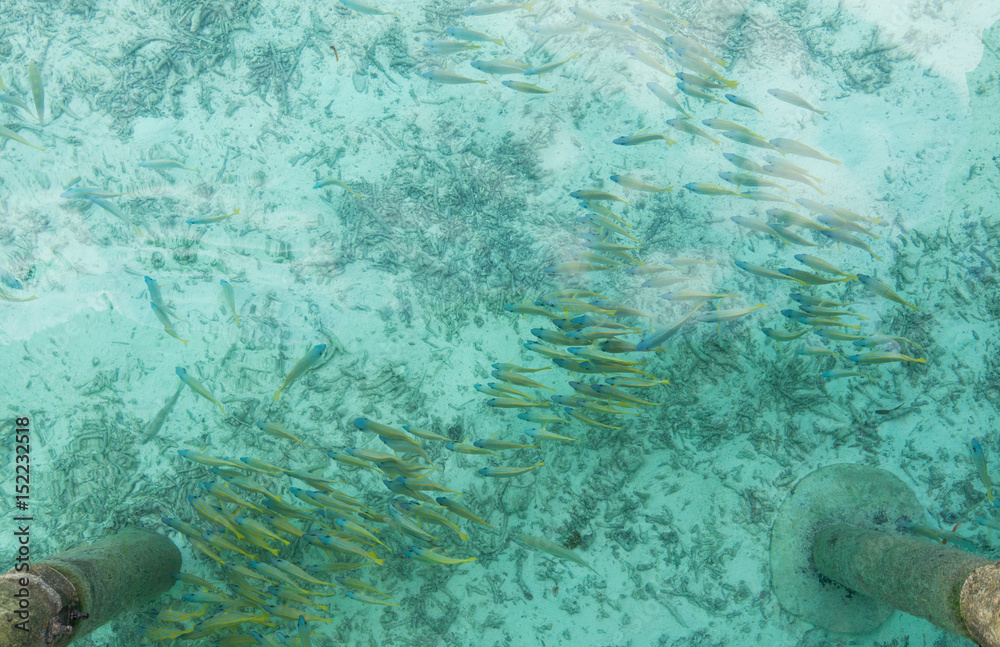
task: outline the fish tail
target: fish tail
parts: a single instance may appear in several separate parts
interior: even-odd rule
[[[367,554],[372,561],[373,561],[378,565],[384,565],[384,560],[377,557],[375,553],[374,552],[370,552]]]
[[[281,392],[284,387],[282,387],[274,394],[273,398],[276,403],[279,399],[279,397]]]

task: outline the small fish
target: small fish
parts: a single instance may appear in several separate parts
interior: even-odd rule
[[[775,165],[765,165],[762,170],[769,175],[796,182],[807,185],[814,189],[822,195],[826,195],[811,179],[801,174],[786,168],[779,167]]]
[[[491,37],[484,33],[456,27],[452,27],[445,30],[446,34],[451,37],[470,42],[492,42],[500,46],[504,45],[503,39]]]
[[[177,453],[182,457],[197,463],[211,467],[234,468],[242,468],[246,466],[242,464],[212,457],[200,452],[196,452],[189,450],[177,450]]]
[[[256,424],[260,430],[275,438],[290,440],[305,445],[309,446],[308,444],[286,430],[282,425],[275,423],[266,423],[262,421],[257,421]]]
[[[90,199],[95,197],[104,199],[126,195],[126,193],[120,192],[110,192],[97,189],[81,187],[71,187],[60,194],[60,197],[66,199]]]
[[[39,122],[43,122],[45,101],[44,88],[42,83],[40,71],[33,61],[28,66],[28,73],[29,83],[31,90],[36,111],[36,116]]]
[[[579,57],[579,52],[563,60],[529,68],[522,73],[526,76],[540,76],[550,72]]]
[[[299,378],[318,363],[327,347],[325,344],[319,344],[311,349],[292,369],[287,375],[283,383],[273,397],[274,401],[278,401],[280,394],[286,387]]]
[[[841,229],[866,235],[876,239],[881,237],[879,236],[869,231],[869,230],[853,221],[825,214],[821,214],[816,218],[822,223],[832,229]]]
[[[629,146],[647,143],[658,140],[664,140],[670,145],[676,144],[676,142],[663,134],[652,134],[654,133],[644,134],[645,130],[630,136],[622,136],[614,139],[613,143],[618,145]]]
[[[585,22],[590,23],[597,21],[603,20],[603,18],[578,6],[574,6],[568,10],[578,19]]]
[[[812,328],[799,331],[779,330],[768,327],[762,327],[761,330],[766,336],[779,342],[790,341],[803,336],[811,332]]]
[[[127,224],[133,227],[138,236],[143,236],[142,231],[126,217],[124,213],[115,205],[102,198],[96,197],[90,197],[89,199],[92,203],[97,205],[109,213],[115,216]]]
[[[613,194],[597,190],[578,190],[570,193],[569,195],[574,198],[581,200],[592,201],[598,200],[605,201],[616,201],[626,204],[630,204]]]
[[[610,179],[620,185],[632,190],[646,192],[657,192],[672,191],[674,187],[656,187],[633,178],[616,174],[610,176]]]
[[[859,281],[875,294],[882,297],[896,302],[909,307],[914,310],[918,310],[917,307],[904,300],[889,287],[886,283],[867,275],[860,273],[857,277]]]
[[[731,121],[719,119],[706,119],[701,122],[706,126],[716,130],[725,131],[734,131],[743,132],[758,137],[762,137],[750,129]],[[753,172],[759,172],[760,166],[755,163],[751,162],[754,165],[753,168],[740,167]],[[725,158],[735,164],[729,157],[728,154],[724,154]],[[731,157],[739,157],[734,155]]]
[[[833,163],[837,165],[841,165],[840,161],[829,157],[810,147],[795,140],[780,138],[768,140],[775,148],[783,153],[812,158]]]
[[[155,437],[162,427],[166,419],[176,402],[185,385],[180,383],[174,394],[150,421],[147,425],[144,433],[137,443],[141,445]]]
[[[835,318],[843,316],[851,316],[866,320],[869,318],[858,313],[810,305],[800,305],[799,307],[803,312],[816,317],[830,317]]]
[[[801,198],[797,198],[795,202],[818,214],[825,215],[835,219],[839,216],[837,214],[834,210],[827,206],[812,200]]]
[[[810,178],[818,182],[822,181],[820,178],[811,173],[805,168],[792,164],[789,162],[778,157],[772,156],[765,156],[765,160],[768,164],[791,171]]]
[[[712,142],[717,145],[721,145],[720,141],[712,137],[700,129],[686,121],[677,119],[669,119],[666,123],[670,126],[682,132],[690,134],[704,138]]]
[[[328,186],[337,186],[346,190],[355,196],[360,198],[362,196],[349,186],[347,184],[333,176],[330,176],[315,183],[312,188],[317,189],[324,188]]]
[[[631,45],[626,45],[622,48],[634,58],[651,68],[660,72],[668,76],[675,76],[667,70],[656,60],[636,47]]]
[[[519,81],[505,80],[500,83],[504,86],[522,93],[529,94],[544,94],[554,92],[557,90],[549,90],[541,88],[534,84]]]
[[[430,54],[441,54],[446,55],[466,51],[476,50],[481,48],[481,46],[459,41],[449,41],[436,39],[428,41],[424,44]]]
[[[914,358],[910,356],[898,353],[870,352],[859,355],[851,355],[846,358],[850,360],[862,364],[880,364],[896,362],[928,363],[925,358]]]
[[[184,222],[188,224],[200,225],[205,224],[210,224],[222,221],[240,213],[240,209],[238,207],[236,210],[230,213],[223,215],[203,217],[199,217],[188,219]]]
[[[822,115],[826,115],[826,111],[820,110],[814,107],[805,100],[790,92],[779,89],[770,89],[766,91],[777,99],[795,106],[807,109]]]
[[[148,168],[156,170],[166,170],[170,169],[185,170],[196,172],[198,172],[198,169],[190,168],[174,160],[164,159],[156,159],[143,161],[138,164],[139,167]]]
[[[22,302],[34,300],[38,298],[37,296],[22,297],[18,297],[14,296],[5,290],[0,286],[0,299],[8,301],[17,302]]]
[[[525,544],[537,550],[544,552],[557,558],[570,561],[595,571],[588,563],[571,550],[563,546],[542,537],[534,537],[525,535],[521,535],[517,538]]]
[[[424,429],[406,425],[402,425],[402,428],[408,433],[425,440],[435,440],[439,441],[450,442],[450,438],[446,437]]]
[[[476,83],[487,84],[487,80],[479,80],[457,75],[440,70],[429,70],[420,75],[423,77],[437,84],[448,84],[452,85],[459,84],[467,84]]]
[[[303,616],[299,616],[297,623],[297,634],[298,636],[296,645],[299,647],[312,647],[311,635],[308,629],[306,620]]]
[[[842,332],[824,328],[813,331],[818,335],[834,341],[847,341],[852,342],[860,339],[864,339],[865,335]]]
[[[742,197],[741,193],[734,191],[730,189],[711,184],[701,183],[689,183],[684,185],[684,188],[694,193],[712,196],[725,195]]]
[[[534,2],[522,4],[497,4],[483,5],[467,8],[462,14],[466,16],[478,16],[491,15],[510,11],[518,9],[522,9],[529,11],[533,11]]]
[[[759,108],[749,101],[734,94],[726,94],[725,98],[732,104],[754,110],[763,116],[763,112]]]
[[[643,14],[662,21],[666,21],[671,20],[677,22],[683,27],[688,26],[688,21],[669,11],[650,3],[642,1],[639,1],[632,5],[632,10],[638,14]],[[693,41],[684,38],[678,37],[672,41],[671,46],[676,47],[686,46],[690,44],[694,45]],[[725,62],[718,63],[725,68]]]
[[[14,106],[30,113],[30,110],[27,104],[20,98],[14,95],[8,95],[4,94],[0,96],[0,103]]]
[[[447,565],[454,565],[467,562],[476,561],[476,557],[460,559],[458,558],[453,558],[438,552],[441,548],[423,548],[411,545],[408,550],[404,550],[404,555],[408,557],[428,564]]]
[[[691,116],[670,92],[655,82],[647,82],[646,87],[659,99],[682,114],[686,118],[691,118]]]
[[[808,285],[824,285],[851,280],[850,278],[832,279],[828,279],[812,273],[806,272],[792,268],[779,268],[779,272],[785,275],[798,280]]]
[[[180,338],[174,329],[167,314],[155,301],[151,301],[150,304],[153,311],[164,327],[164,331],[169,335],[182,342],[186,345],[190,341],[185,339]]]
[[[635,34],[624,24],[602,19],[591,22],[591,25],[597,29],[622,36],[631,37]]]
[[[692,51],[684,47],[676,47],[665,52],[666,56],[675,63],[688,69],[703,77],[716,80],[731,88],[738,87],[738,82],[724,78],[717,73],[709,64],[702,60]]]
[[[769,226],[776,232],[778,236],[790,244],[806,246],[822,246],[822,244],[813,242],[793,232],[787,228],[776,223]]]
[[[761,191],[743,191],[740,195],[745,198],[761,202],[777,202],[781,203],[794,204],[788,199]]]
[[[776,146],[762,137],[748,133],[742,130],[725,131],[721,134],[730,140],[761,148],[773,150],[777,150]]]
[[[716,81],[712,81],[698,76],[682,72],[679,72],[674,75],[678,80],[693,88],[710,89],[718,89],[727,87],[725,83],[721,83]]]
[[[195,378],[189,375],[184,368],[177,366],[175,371],[179,378],[193,390],[204,398],[218,406],[225,416],[225,412],[221,404],[206,388],[203,384]]]
[[[178,316],[170,309],[166,306],[161,293],[159,289],[159,285],[150,276],[145,276],[144,280],[147,286],[150,296],[151,301],[157,305],[161,310],[170,316],[181,321],[186,321]]]
[[[757,265],[752,264],[742,261],[734,261],[734,264],[741,269],[751,274],[764,278],[788,280],[793,280],[805,285],[807,284],[800,279],[792,276]]]
[[[707,322],[717,322],[730,321],[744,316],[755,310],[767,307],[763,302],[748,308],[735,309],[717,310],[703,314],[697,318],[698,321]]]
[[[497,478],[511,478],[531,471],[544,465],[544,462],[540,462],[532,466],[520,468],[514,467],[485,467],[477,470],[480,475]]]
[[[225,299],[230,310],[234,317],[237,324],[239,324],[239,318],[236,309],[234,291],[231,285],[225,280],[223,279],[219,281],[222,288],[223,296]]]
[[[555,434],[536,429],[527,429],[524,433],[530,437],[538,441],[551,440],[555,440],[571,442],[580,442],[579,440],[565,436]]]
[[[796,355],[807,356],[825,356],[827,355],[841,358],[845,358],[844,356],[829,349],[821,347],[807,347],[796,350]],[[814,329],[809,329],[805,332],[809,332]]]
[[[693,98],[696,98],[705,101],[714,101],[725,104],[725,102],[718,98],[703,91],[693,87],[683,82],[678,81],[675,85],[681,92]]]
[[[476,515],[466,507],[453,500],[446,497],[438,497],[434,500],[438,505],[444,508],[460,517],[488,527],[495,527],[490,524]]]
[[[777,237],[786,244],[788,244],[786,240],[785,242],[772,227],[764,223],[752,219],[739,216],[734,216],[729,219],[741,227],[760,233]]]
[[[471,66],[479,71],[493,75],[523,74],[525,70],[530,68],[529,64],[521,62],[501,59],[495,59],[491,61],[474,60],[470,62]]]
[[[987,490],[987,496],[990,502],[994,501],[994,497],[993,486],[988,471],[982,446],[976,437],[971,440],[971,456],[980,478],[984,486]]]
[[[909,339],[904,337],[881,335],[871,335],[862,339],[853,341],[853,345],[860,348],[880,346],[880,345],[899,344],[903,342],[907,343],[920,350],[925,350],[923,347]]]
[[[663,344],[677,334],[680,330],[695,314],[704,304],[704,301],[696,305],[693,309],[682,318],[667,328],[659,332],[653,331],[636,345],[635,351],[653,351],[661,348]]]
[[[46,150],[28,142],[15,133],[6,128],[0,126],[0,136],[36,149],[43,152]]]
[[[339,0],[341,4],[348,8],[363,14],[370,15],[391,15],[398,18],[398,16],[395,12],[385,11],[351,0]]]
[[[830,228],[816,223],[801,215],[784,209],[773,208],[766,210],[765,213],[773,218],[781,224],[787,226],[797,226],[818,231],[829,230]]]
[[[673,301],[701,301],[710,299],[733,298],[739,296],[735,294],[716,294],[699,292],[692,290],[683,290],[662,294],[660,298]]]
[[[787,189],[780,185],[774,182],[746,174],[736,174],[728,172],[721,172],[717,175],[725,181],[732,183],[740,187],[745,186],[757,188],[778,188],[787,193]]]
[[[865,250],[876,260],[881,261],[883,260],[875,254],[865,242],[846,232],[835,230],[825,230],[820,232],[823,235],[839,244],[841,243],[859,248]],[[859,273],[858,279],[864,282]],[[913,306],[909,306],[915,309],[917,309]]]
[[[351,599],[370,604],[389,606],[399,606],[399,603],[393,603],[383,599],[374,598],[352,591],[346,591],[345,596]]]
[[[817,271],[846,277],[856,280],[857,276],[846,273],[824,260],[813,256],[802,254],[798,254],[793,257],[805,265]]]

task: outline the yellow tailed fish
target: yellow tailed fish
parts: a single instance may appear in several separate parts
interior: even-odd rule
[[[197,393],[209,401],[217,405],[222,413],[225,415],[225,412],[221,403],[195,378],[190,376],[183,367],[176,367],[176,373],[184,383]]]
[[[319,344],[311,349],[307,355],[298,361],[286,377],[283,383],[273,397],[274,401],[278,401],[280,394],[285,388],[303,375],[317,364],[322,356],[326,349],[326,344]]]

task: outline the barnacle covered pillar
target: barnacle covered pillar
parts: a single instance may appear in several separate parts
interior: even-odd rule
[[[47,559],[29,563],[28,572],[13,570],[0,576],[0,645],[7,647],[62,647],[90,633],[119,614],[144,604],[168,589],[174,582],[170,574],[181,570],[181,555],[175,545],[164,536],[147,530],[135,528],[125,530],[87,545],[79,546]]]
[[[949,631],[972,638],[985,647],[1000,647],[1000,565],[957,549],[897,532],[899,522],[921,523],[925,515],[913,492],[894,475],[873,467],[844,464],[818,469],[801,480],[782,504],[772,529],[771,546],[772,585],[784,609],[830,631],[846,633],[868,633],[883,623],[896,608],[924,618]]]

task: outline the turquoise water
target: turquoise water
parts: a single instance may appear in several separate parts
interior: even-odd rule
[[[222,568],[162,523],[164,516],[234,537],[197,515],[187,497],[205,494],[198,484],[243,474],[304,512],[315,509],[288,488],[338,488],[365,506],[341,510],[378,530],[385,547],[356,536],[384,565],[344,551],[330,552],[291,535],[265,542],[307,568],[333,561],[360,565],[343,573],[391,596],[352,589],[395,607],[349,599],[342,584],[317,599],[327,610],[288,604],[330,621],[308,623],[314,645],[828,645],[970,644],[908,615],[896,614],[874,634],[836,637],[786,613],[770,589],[769,542],[774,513],[797,480],[819,467],[842,462],[879,466],[904,479],[928,514],[924,526],[958,531],[988,556],[997,539],[971,520],[991,512],[968,447],[981,441],[989,469],[996,471],[999,7],[969,3],[714,2],[661,4],[682,20],[607,1],[578,6],[612,22],[597,25],[571,2],[465,16],[469,4],[385,1],[377,6],[396,15],[367,14],[338,3],[298,4],[274,0],[5,2],[0,22],[1,125],[23,142],[5,138],[0,156],[0,413],[13,466],[13,425],[19,415],[32,418],[32,553],[40,558],[136,523],[169,534],[184,554],[184,572],[226,584]],[[423,439],[424,457],[402,453],[491,527],[453,516],[466,540],[447,526],[421,523],[435,543],[395,530],[383,477],[326,454],[351,447],[391,452],[377,434],[354,426],[360,416],[399,430],[403,424],[467,443],[482,439],[540,445],[525,428],[563,436],[535,447],[465,455]],[[179,625],[149,620],[170,605],[194,613],[200,606],[180,600],[198,589],[179,584],[139,613],[123,615],[79,645],[151,645],[145,627],[170,627],[182,632],[215,612]],[[620,326],[585,327],[579,338],[591,362],[562,358],[563,367],[523,346],[554,318],[588,315]],[[736,142],[703,123],[710,118],[736,122],[763,137],[800,142],[839,163]],[[576,406],[546,404],[553,391],[511,384],[526,395],[498,396],[473,388],[494,381],[493,362],[547,370],[519,375],[538,381]],[[177,450],[233,461],[247,457],[345,484],[233,469],[215,475]],[[783,316],[793,293],[850,305],[842,322],[856,328]],[[872,250],[830,241],[818,229],[761,230],[771,208],[830,223]],[[768,155],[806,169],[796,180],[752,172],[739,186],[717,175],[743,172],[723,152],[764,164]],[[906,338],[863,349],[813,332],[778,344],[761,327],[794,333],[815,329]],[[295,645],[296,622],[248,623],[186,644],[218,644],[220,636],[256,632]],[[470,29],[503,41],[445,55],[431,52],[430,40],[457,41],[446,28]],[[487,74],[469,63],[503,58],[533,66],[567,62],[542,76]],[[814,272],[797,254],[822,258],[847,274],[882,280],[905,305],[835,273]],[[570,382],[593,385],[624,376],[670,382],[578,398]],[[634,344],[685,320],[659,351],[599,352],[599,343]],[[679,93],[669,72],[739,84],[706,90],[706,100]],[[686,69],[655,39],[682,36],[704,49]],[[708,137],[681,131],[666,122],[684,116],[648,90],[658,83]],[[809,347],[850,356],[869,351],[905,354],[907,361],[862,365]],[[320,360],[274,399],[285,378],[312,347],[326,345]],[[734,264],[810,272],[805,281],[760,277]],[[590,566],[531,549],[519,536],[544,538]],[[465,561],[432,566],[403,555],[410,545]],[[183,368],[220,403],[185,388],[165,411]],[[755,177],[778,184],[759,190],[784,202],[733,196]],[[599,189],[626,203],[595,199],[588,211],[569,192]],[[167,327],[151,306],[145,276],[160,288]],[[504,308],[551,298],[550,316]],[[437,70],[479,81],[456,86],[424,77]],[[302,443],[265,434],[257,421],[281,424]],[[292,524],[314,536],[333,536],[313,517]],[[783,89],[826,114],[779,100],[767,90]],[[612,181],[612,174],[671,191],[635,190]],[[641,133],[665,136],[630,147],[612,140]],[[493,467],[530,468],[511,479],[478,472]],[[518,412],[563,418],[564,424],[519,421]],[[731,192],[705,196],[684,186],[703,183]],[[759,112],[724,99],[728,92],[758,106]],[[5,502],[13,500],[14,478],[4,479]],[[858,375],[827,379],[823,371],[855,371]],[[691,279],[643,288],[653,278]]]

